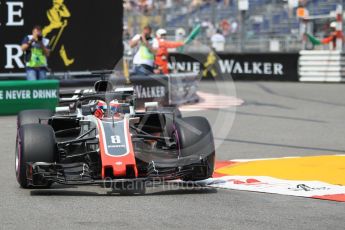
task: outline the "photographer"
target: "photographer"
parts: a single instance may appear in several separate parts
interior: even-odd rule
[[[42,30],[40,26],[34,26],[33,30],[31,35],[28,35],[23,39],[21,47],[24,52],[25,61],[26,67],[26,72],[27,80],[42,80],[46,78],[47,68],[47,58],[50,54],[50,50],[48,46],[50,41],[42,36]]]
[[[152,38],[151,36],[152,30],[150,26],[145,26],[142,34],[138,34],[133,37],[129,43],[131,48],[133,48],[139,46],[139,48],[134,57],[133,62],[134,66],[134,70],[133,75],[148,75],[153,74],[154,68],[154,64],[155,54],[158,48],[158,44],[157,40]]]

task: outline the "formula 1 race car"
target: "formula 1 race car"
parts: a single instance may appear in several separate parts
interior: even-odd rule
[[[95,83],[95,92],[84,94],[78,97],[60,99],[61,106],[56,108],[55,112],[47,110],[28,110],[20,112],[17,119],[17,135],[15,159],[15,165],[17,181],[22,188],[46,188],[55,183],[70,185],[105,185],[125,189],[130,185],[134,191],[142,191],[142,187],[138,189],[133,184],[142,186],[143,182],[158,180],[162,181],[180,179],[187,181],[193,181],[206,179],[212,176],[214,170],[215,148],[211,126],[205,117],[182,117],[177,108],[159,108],[154,102],[145,104],[145,110],[137,111],[135,105],[135,94],[133,88],[120,88],[109,90],[109,82],[103,80]]]

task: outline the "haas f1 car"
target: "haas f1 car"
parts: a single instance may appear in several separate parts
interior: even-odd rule
[[[95,93],[85,93],[76,97],[60,99],[60,107],[57,107],[55,112],[47,110],[27,110],[20,113],[17,119],[17,135],[15,159],[15,167],[17,180],[22,188],[48,188],[54,183],[69,185],[102,185],[106,182],[114,185],[118,184],[141,183],[146,181],[169,180],[180,179],[184,181],[193,181],[206,179],[212,176],[214,169],[215,149],[212,131],[209,122],[203,116],[183,117],[177,108],[159,108],[154,102],[145,104],[145,110],[137,111],[135,107],[135,95],[132,88],[119,88],[105,91],[104,88],[109,88],[109,83],[105,81],[100,81],[95,84]]]

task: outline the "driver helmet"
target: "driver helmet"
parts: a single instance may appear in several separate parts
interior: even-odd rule
[[[102,118],[104,115],[105,113],[106,115],[108,110],[107,103],[103,101],[98,101],[96,108],[96,114],[95,114],[98,118]],[[110,108],[114,115],[118,115],[119,113],[120,104],[116,101],[111,101],[110,104]]]

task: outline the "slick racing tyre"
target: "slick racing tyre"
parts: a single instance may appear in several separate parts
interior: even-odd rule
[[[209,178],[212,176],[214,170],[215,158],[215,148],[213,136],[211,127],[209,123],[206,118],[202,117],[187,117],[181,119],[181,121],[176,123],[176,129],[178,145],[180,149],[180,156],[185,157],[191,155],[197,155],[201,156],[202,160],[200,162],[196,162],[191,165],[193,172],[189,175],[182,178],[183,180],[190,181],[201,180]]]
[[[18,128],[23,125],[30,124],[38,124],[41,118],[42,119],[47,119],[54,115],[54,114],[51,110],[47,110],[41,109],[43,110],[25,110],[20,112],[17,117],[17,128]]]
[[[27,163],[32,162],[43,162],[52,163],[56,161],[56,144],[54,132],[52,128],[48,125],[36,124],[26,124],[28,125],[23,125],[19,128],[18,133],[16,146],[15,161],[15,168],[17,180],[22,188],[28,188],[27,177],[26,168],[27,170]],[[43,180],[40,187],[48,187],[52,184]]]

